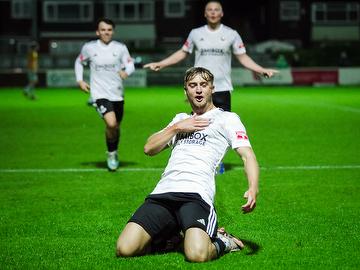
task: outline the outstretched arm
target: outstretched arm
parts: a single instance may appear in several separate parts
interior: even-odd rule
[[[168,66],[174,65],[183,60],[187,57],[188,53],[181,49],[180,49],[168,57],[158,62],[154,62],[146,64],[142,67],[147,68],[149,68],[154,71],[158,71]]]
[[[144,153],[151,156],[155,155],[165,149],[170,140],[178,133],[184,133],[197,131],[202,130],[209,125],[209,119],[202,118],[195,115],[194,116],[178,122],[173,125],[166,128],[150,136],[147,141],[144,147]]]
[[[252,212],[256,206],[256,196],[258,192],[259,172],[259,167],[256,158],[255,154],[252,149],[253,148],[247,147],[240,147],[235,150],[241,157],[244,163],[244,168],[245,174],[248,180],[248,190],[245,192],[244,197],[247,200],[246,204],[242,205],[242,209],[244,213]]]
[[[264,68],[253,61],[251,57],[249,57],[245,52],[244,54],[240,54],[236,55],[236,57],[241,64],[246,68],[259,74],[260,75],[270,78],[275,74],[280,72],[279,71],[274,69],[270,69]]]

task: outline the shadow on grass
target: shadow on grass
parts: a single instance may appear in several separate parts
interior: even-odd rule
[[[175,253],[179,254],[184,255],[183,244],[183,242],[172,243],[171,245],[167,245],[170,243],[168,242],[166,246],[162,245],[157,246],[153,246],[152,245],[151,250],[147,251],[145,256],[157,256],[166,254],[171,253]],[[256,255],[259,251],[262,248],[258,244],[249,240],[241,239],[240,240],[244,243],[245,247],[241,252],[245,252],[245,255],[248,256]],[[139,256],[136,256],[132,258],[135,258]],[[185,261],[187,261],[186,259],[185,257]]]
[[[258,244],[249,240],[241,239],[240,240],[244,243],[245,247],[246,255],[250,256],[255,255],[258,253],[261,248]]]
[[[82,162],[81,165],[84,166],[88,166],[98,168],[107,168],[107,166],[106,161],[91,161],[89,162]],[[120,168],[123,167],[127,167],[138,164],[137,162],[127,161],[121,161],[120,159],[119,164],[120,162]]]
[[[228,171],[232,170],[236,168],[243,168],[243,166],[241,162],[241,160],[239,160],[239,163],[224,163],[225,171],[225,172]]]
[[[184,253],[183,241],[179,240],[183,238],[173,237],[169,242],[168,240],[165,246],[163,242],[157,245],[153,245],[151,249],[153,250],[147,255],[153,255],[169,253],[173,252],[185,254]],[[261,249],[260,245],[256,243],[249,240],[244,239],[240,239],[246,247],[240,252],[245,252],[245,255],[249,256],[256,255],[259,251]]]

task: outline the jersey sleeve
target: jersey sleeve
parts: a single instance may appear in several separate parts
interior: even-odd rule
[[[246,131],[245,127],[241,121],[238,115],[234,113],[229,113],[224,124],[224,125],[226,132],[227,139],[232,149],[235,149],[239,147],[251,147],[251,145],[248,137]]]
[[[123,46],[123,51],[121,59],[121,65],[124,69],[128,76],[132,74],[135,70],[134,62],[126,46]]]
[[[236,55],[247,53],[246,52],[245,46],[240,36],[237,31],[234,31],[234,40],[232,44],[233,53]]]
[[[78,57],[79,60],[82,65],[87,65],[90,60],[90,52],[89,47],[86,43],[82,48],[80,53]]]
[[[189,35],[182,47],[182,50],[190,54],[191,54],[194,48],[194,30],[192,30]]]
[[[80,53],[78,57],[76,59],[74,69],[75,69],[75,73],[76,81],[82,81],[83,79],[83,70],[85,69],[82,67],[88,63],[90,59],[90,55],[88,46],[85,44],[82,48]]]

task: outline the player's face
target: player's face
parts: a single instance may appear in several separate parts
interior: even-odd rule
[[[206,5],[205,10],[205,18],[206,18],[208,23],[213,24],[219,24],[221,21],[222,16],[223,18],[223,13],[222,8],[220,4],[216,2],[210,2]]]
[[[108,24],[104,22],[100,22],[97,29],[96,34],[103,43],[108,44],[112,39],[113,33],[113,29],[112,25]]]
[[[186,83],[186,91],[185,91],[188,99],[193,109],[205,109],[205,112],[207,108],[211,107],[212,103],[212,98],[213,88],[214,88],[212,84],[204,79],[199,73],[198,75],[197,75]]]

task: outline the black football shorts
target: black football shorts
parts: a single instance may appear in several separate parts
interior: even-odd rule
[[[144,202],[136,211],[130,219],[129,222],[134,222],[142,226],[149,235],[154,239],[161,239],[166,240],[182,231],[185,233],[187,229],[194,227],[202,229],[212,238],[216,237],[217,231],[217,216],[214,207],[210,206],[196,193],[178,193],[170,192],[172,193],[152,194],[147,197]]]
[[[99,114],[103,117],[106,113],[113,111],[115,113],[116,117],[118,123],[120,123],[123,117],[124,107],[124,101],[112,101],[105,99],[97,99],[96,102],[96,109]]]

